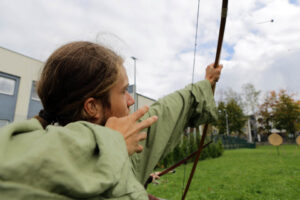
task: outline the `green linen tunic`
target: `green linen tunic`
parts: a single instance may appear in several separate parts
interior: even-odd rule
[[[184,89],[175,92],[161,99],[151,106],[144,118],[154,115],[159,117],[158,121],[146,130],[148,134],[147,140],[141,142],[145,150],[139,154],[135,154],[129,157],[124,139],[120,133],[105,127],[82,121],[71,123],[63,127],[49,125],[45,130],[36,119],[13,123],[0,130],[0,199],[110,199],[148,199],[147,194],[143,187],[144,183],[161,157],[167,155],[178,143],[185,127],[198,125],[216,119],[216,110],[211,87],[209,81],[205,80],[188,86]]]

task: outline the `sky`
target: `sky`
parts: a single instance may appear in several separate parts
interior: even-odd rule
[[[42,61],[46,61],[53,51],[62,45],[72,41],[85,40],[99,43],[112,49],[124,58],[124,63],[131,85],[134,81],[134,63],[131,57],[137,57],[137,92],[150,98],[157,99],[184,87],[192,82],[193,68],[194,41],[196,28],[197,5],[198,0],[77,0],[0,0],[0,46]],[[300,99],[300,0],[229,0],[228,14],[220,63],[224,65],[221,77],[217,85],[216,96],[230,88],[240,93],[243,84],[251,83],[264,94],[268,91],[286,89],[290,93],[296,93],[296,99]],[[196,60],[194,79],[196,81],[204,79],[206,66],[214,61],[218,36],[222,0],[201,0],[200,5]]]

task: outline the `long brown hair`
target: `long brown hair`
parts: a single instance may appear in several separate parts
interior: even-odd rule
[[[64,45],[55,51],[48,59],[43,69],[37,88],[37,92],[42,102],[44,109],[40,113],[38,118],[44,127],[51,123],[58,122],[61,126],[79,120],[88,120],[89,116],[85,112],[83,108],[84,102],[87,98],[92,97],[99,99],[104,107],[110,107],[109,92],[113,85],[116,83],[120,67],[123,63],[123,59],[111,50],[103,46],[89,42],[81,41],[77,42],[74,42]]]

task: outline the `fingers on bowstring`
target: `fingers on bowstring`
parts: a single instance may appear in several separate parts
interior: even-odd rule
[[[148,112],[149,108],[148,106],[145,106],[141,108],[134,112],[131,116],[135,122],[136,121],[140,119],[140,118],[144,116],[144,114]]]
[[[158,117],[156,116],[152,116],[148,118],[141,122],[136,126],[138,126],[138,130],[143,130],[141,129],[147,128],[157,121],[158,119]]]
[[[137,137],[137,142],[139,142],[145,140],[147,138],[147,134],[144,132],[140,133],[139,133]],[[143,150],[143,146],[139,144],[137,144],[136,152],[139,153],[141,153]]]
[[[139,133],[138,137],[138,141],[142,141],[146,139],[147,137],[147,133],[146,132],[142,132],[140,133]]]
[[[143,150],[143,146],[142,145],[138,145],[136,152],[137,153],[141,153]]]

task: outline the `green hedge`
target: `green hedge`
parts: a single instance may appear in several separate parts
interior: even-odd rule
[[[199,137],[196,136],[196,140],[195,137],[192,133],[187,136],[182,137],[182,141],[177,147],[176,145],[175,149],[164,158],[159,161],[158,166],[160,168],[166,168],[178,162],[188,156],[192,153],[196,151],[197,151],[200,141]],[[219,157],[223,154],[224,150],[223,144],[222,143],[220,139],[219,141],[211,143],[211,144],[202,150],[199,160],[203,160],[209,158],[215,158]],[[191,158],[186,162],[193,162],[195,158]],[[207,140],[206,143],[208,142]]]

